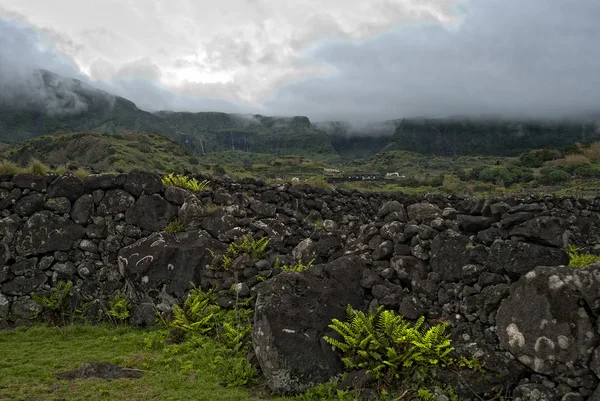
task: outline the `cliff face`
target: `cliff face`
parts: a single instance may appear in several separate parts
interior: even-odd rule
[[[47,293],[61,281],[73,281],[73,301],[88,304],[85,313],[91,321],[102,319],[102,305],[122,291],[134,302],[131,324],[153,324],[155,311],[167,312],[183,300],[193,283],[205,289],[217,286],[220,305],[233,307],[236,297],[255,297],[255,349],[271,387],[282,392],[297,392],[336,373],[340,366],[335,353],[324,352],[319,342],[329,319],[343,312],[340,302],[363,308],[380,306],[396,310],[410,320],[425,316],[427,321],[449,321],[453,345],[462,356],[477,356],[484,366],[483,377],[469,378],[441,370],[438,374],[443,380],[455,382],[462,398],[494,391],[510,391],[526,400],[532,392],[556,400],[573,393],[584,400],[596,392],[600,361],[599,335],[596,322],[600,315],[600,286],[598,265],[578,270],[563,266],[569,261],[564,249],[570,243],[592,250],[600,243],[600,199],[467,199],[438,196],[416,197],[399,194],[365,194],[342,190],[326,190],[300,185],[267,185],[252,178],[237,182],[211,178],[211,190],[192,194],[180,188],[164,187],[159,177],[152,173],[90,175],[82,181],[73,176],[1,175],[0,180],[0,327],[25,324],[40,310],[30,293]],[[240,255],[225,269],[217,267],[229,244],[246,236],[271,238],[265,254],[257,258]],[[300,261],[315,263],[306,273],[282,273],[280,266]],[[294,348],[278,332],[313,333]],[[163,229],[177,217],[185,231],[171,234]],[[306,360],[306,368],[289,370],[289,362]],[[308,308],[277,307],[303,304]],[[277,352],[264,352],[266,344]],[[308,311],[318,311],[319,321]]]

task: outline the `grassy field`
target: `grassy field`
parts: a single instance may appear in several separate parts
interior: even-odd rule
[[[160,333],[125,327],[117,329],[105,326],[74,325],[61,328],[38,326],[0,332],[0,400],[43,401],[62,401],[81,400],[92,401],[109,400],[146,401],[235,400],[253,400],[251,393],[263,393],[262,387],[222,387],[220,373],[208,362],[214,358],[210,347],[201,348],[196,352],[185,351],[178,360],[176,345],[155,349],[149,346]],[[123,367],[143,370],[142,378],[138,379],[119,379],[110,381],[102,379],[88,379],[68,381],[58,379],[56,374],[79,368],[84,362],[108,362]]]

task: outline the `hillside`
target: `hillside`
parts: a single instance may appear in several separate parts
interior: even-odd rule
[[[214,152],[231,151],[238,151],[254,153],[267,153],[280,156],[301,156],[321,160],[336,162],[339,158],[326,132],[315,128],[306,117],[294,117],[286,118],[255,115],[245,115],[210,112],[193,113],[164,111],[156,113],[175,133],[178,139],[187,145],[197,157],[202,157]]]
[[[474,119],[462,117],[442,119],[401,119],[385,150],[404,150],[425,155],[445,156],[462,155],[482,155],[515,156],[530,150],[549,147],[560,148],[576,142],[589,143],[600,140],[600,124],[594,119],[570,120],[518,121],[483,119]]]
[[[72,164],[76,166],[83,166],[102,171],[120,168],[127,171],[137,168],[160,172],[168,172],[199,171],[199,162],[186,147],[171,139],[157,134],[150,134],[126,132],[114,135],[109,134],[84,132],[72,134],[66,133],[39,137],[14,146],[0,157],[9,159],[21,165],[27,164],[32,157],[50,165]]]
[[[0,142],[17,143],[39,136],[52,134],[58,131],[69,132],[77,132],[84,131],[116,134],[125,131],[135,131],[162,134],[171,137],[172,133],[167,125],[158,117],[137,108],[134,103],[126,99],[109,94],[77,80],[65,78],[41,69],[32,78],[40,91],[33,96],[25,94],[20,98],[8,101],[0,99]]]

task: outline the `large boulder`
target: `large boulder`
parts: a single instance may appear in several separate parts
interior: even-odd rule
[[[44,207],[44,196],[40,193],[33,193],[33,194],[25,196],[19,199],[16,203],[13,209],[19,216],[29,216],[36,212],[41,211]]]
[[[567,248],[570,233],[568,230],[568,222],[560,218],[552,216],[542,216],[525,222],[515,227],[510,231],[510,235],[522,237],[527,239],[533,242],[537,242],[544,245]]]
[[[57,197],[65,197],[73,202],[82,195],[84,194],[85,190],[82,180],[72,175],[63,175],[55,179],[50,185],[47,190],[48,196],[52,198]]]
[[[502,274],[506,274],[514,280],[525,274],[537,266],[569,265],[569,257],[565,251],[561,249],[535,244],[509,240],[505,241],[501,240],[496,240],[491,246],[487,267],[492,272]]]
[[[13,243],[18,231],[22,224],[17,215],[12,215],[2,219],[0,219],[0,265],[4,264],[15,257],[15,251]]]
[[[39,175],[33,174],[27,174],[18,174],[14,175],[12,179],[12,183],[18,188],[25,189],[32,189],[36,191],[41,192],[47,188],[47,182],[45,177]]]
[[[103,198],[98,206],[97,213],[100,216],[105,216],[113,214],[121,213],[125,213],[130,207],[134,205],[135,199],[132,195],[125,191],[121,189],[114,189],[107,191]]]
[[[159,231],[164,229],[167,225],[177,214],[178,208],[157,194],[149,195],[142,194],[132,207],[127,210],[126,215],[126,219],[129,224],[133,224],[150,231]]]
[[[318,265],[303,273],[287,272],[279,275],[257,286],[257,296],[252,336],[254,350],[263,372],[271,389],[277,393],[290,394],[302,392],[312,385],[326,382],[343,371],[339,357],[323,339],[323,335],[335,335],[328,326],[334,318],[345,320],[345,308],[349,304],[356,308],[360,307],[363,296],[360,281],[364,267],[363,261],[356,257],[343,257],[325,265]]]
[[[554,376],[582,376],[581,370],[587,370],[594,348],[599,344],[599,337],[594,325],[597,316],[591,316],[590,311],[585,308],[585,298],[578,287],[581,272],[598,277],[598,267],[590,267],[577,271],[565,266],[558,267],[537,267],[518,280],[511,288],[509,296],[503,300],[496,317],[497,327],[501,346],[512,353],[518,360],[537,373]],[[595,294],[600,293],[600,282],[596,278],[591,285]]]
[[[23,227],[18,233],[15,243],[15,247],[18,254],[22,256],[36,255],[56,251],[68,251],[74,248],[74,242],[80,238],[85,234],[85,230],[82,226],[75,224],[71,221],[47,211],[44,211],[33,214],[25,223]]]
[[[94,201],[92,195],[87,194],[82,196],[76,200],[70,213],[71,217],[75,223],[82,224],[87,224],[94,211]]]
[[[431,221],[437,218],[442,216],[442,210],[437,206],[427,202],[422,202],[420,203],[413,204],[407,207],[407,211],[409,220],[414,220],[420,223],[424,222],[426,223]]]
[[[124,185],[124,189],[135,196],[138,197],[143,194],[150,195],[161,192],[164,186],[159,175],[153,172],[139,171],[133,171],[128,174],[127,179]]]
[[[152,289],[163,289],[166,293],[176,296],[183,296],[191,287],[191,282],[197,285],[210,286],[203,281],[207,270],[213,259],[211,252],[222,255],[226,248],[226,245],[200,232],[189,232],[174,234],[160,232],[144,238],[129,246],[122,248],[118,254],[119,269],[124,277],[132,282],[140,291],[145,292]]]
[[[89,190],[99,190],[97,189],[106,190],[114,189],[124,185],[128,175],[121,174],[104,173],[102,174],[98,174],[88,175],[83,181],[84,186]]]
[[[436,236],[431,245],[430,264],[433,271],[438,272],[442,280],[451,282],[460,281],[464,273],[463,267],[472,264],[484,264],[487,258],[487,252],[483,246],[475,246],[468,237],[451,230],[448,230]]]

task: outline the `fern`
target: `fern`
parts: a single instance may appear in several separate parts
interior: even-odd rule
[[[309,270],[312,266],[314,262],[314,259],[309,262],[310,263],[304,264],[303,264],[301,260],[296,263],[296,264],[289,266],[285,265],[281,267],[282,271],[287,272],[289,271],[294,272],[303,272]]]
[[[42,312],[36,317],[41,317],[43,322],[54,325],[61,323],[62,324],[66,324],[66,316],[68,312],[69,305],[68,304],[68,296],[73,284],[71,281],[66,282],[62,281],[58,281],[56,287],[49,296],[41,296],[31,292],[32,299],[42,307]]]
[[[194,178],[190,178],[184,175],[175,175],[174,172],[163,177],[162,181],[165,186],[174,186],[182,188],[192,192],[198,192],[207,188],[209,181],[206,180],[199,182]]]
[[[579,268],[584,267],[597,262],[600,261],[600,257],[592,254],[586,254],[580,253],[580,249],[574,244],[570,244],[568,247],[567,252],[569,256],[570,261],[569,262],[569,267]]]
[[[124,294],[117,294],[113,299],[109,300],[108,305],[108,310],[106,310],[106,315],[116,327],[119,323],[125,322],[130,316],[132,305],[131,303]]]
[[[230,244],[222,257],[220,261],[220,268],[223,270],[228,270],[232,262],[239,256],[246,256],[253,259],[257,259],[263,256],[270,241],[270,238],[266,237],[260,238],[259,240],[255,240],[252,236],[248,235],[243,237],[239,243],[234,242]],[[214,252],[211,252],[214,258]]]
[[[340,340],[329,337],[323,337],[327,342],[342,352],[343,356],[342,360],[347,369],[365,369],[377,379],[390,380],[399,378],[403,375],[416,371],[422,375],[428,375],[432,368],[447,366],[455,362],[450,354],[453,350],[449,336],[445,333],[446,325],[442,323],[429,327],[424,326],[424,317],[419,318],[413,326],[393,311],[383,310],[382,306],[374,312],[356,311],[349,305],[346,311],[347,320],[343,322],[334,318],[329,326],[339,334]]]

